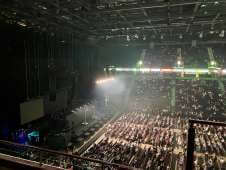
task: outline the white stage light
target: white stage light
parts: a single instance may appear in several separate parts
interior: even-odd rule
[[[141,59],[139,62],[138,60],[138,64],[140,67],[143,63],[143,61]]]
[[[128,34],[126,38],[128,42],[129,40],[130,42],[130,38]]]
[[[183,39],[183,35],[181,33],[179,37],[181,39]]]
[[[181,65],[181,61],[179,59],[177,62],[178,67],[179,66]]]
[[[199,38],[203,38],[203,32],[200,32],[199,37]]]
[[[160,68],[151,68],[150,70],[153,72],[160,72]]]
[[[224,33],[225,33],[223,29],[219,35],[219,37],[223,38],[224,37]]]

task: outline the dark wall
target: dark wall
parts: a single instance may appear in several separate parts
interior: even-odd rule
[[[58,33],[38,32],[33,30],[2,22],[0,22],[0,46],[1,62],[0,66],[1,70],[1,81],[3,85],[1,95],[4,100],[1,109],[2,114],[0,118],[0,128],[11,126],[11,127],[18,126],[20,121],[19,110],[19,104],[29,99],[35,98],[39,96],[47,96],[51,93],[59,92],[62,89],[68,89],[68,99],[72,96],[79,98],[85,98],[89,97],[93,82],[96,68],[98,67],[95,59],[98,54],[98,49],[79,40],[75,39],[73,34],[65,33]],[[73,95],[70,93],[76,93]]]
[[[19,107],[18,102],[23,101],[24,99],[25,87],[24,60],[23,58],[24,54],[23,41],[28,35],[21,29],[15,29],[14,27],[1,23],[0,28],[0,35],[1,39],[0,42],[1,62],[0,66],[1,70],[1,82],[2,86],[1,95],[3,99],[3,103],[1,109],[2,114],[1,115],[1,120],[1,125],[8,124],[6,120],[10,120],[12,125],[18,124],[19,120],[19,114],[12,114],[17,111],[18,111]]]

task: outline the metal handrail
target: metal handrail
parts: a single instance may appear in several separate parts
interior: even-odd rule
[[[59,155],[67,157],[74,158],[86,161],[98,163],[102,165],[103,166],[107,166],[116,167],[120,168],[121,167],[129,169],[131,169],[133,168],[125,165],[113,163],[108,162],[100,160],[90,158],[86,157],[83,157],[76,155],[69,154],[62,152],[46,149],[33,146],[29,145],[25,145],[12,142],[8,141],[0,140],[0,144],[12,145],[25,148],[33,150],[36,150],[40,152],[47,152],[47,153]]]
[[[186,170],[192,170],[193,168],[194,151],[195,147],[195,129],[194,124],[212,125],[217,126],[221,126],[226,127],[226,123],[222,122],[206,121],[202,120],[198,120],[190,119],[189,122],[188,136],[187,147],[187,157],[186,166]]]

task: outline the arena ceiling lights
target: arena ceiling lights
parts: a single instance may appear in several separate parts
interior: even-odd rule
[[[178,68],[174,67],[176,68],[118,68],[112,69],[109,71],[124,72],[132,72],[149,73],[153,72],[158,73],[156,72],[163,73],[176,73],[193,74],[210,74],[212,73],[222,75],[226,75],[226,69],[214,68],[205,69],[201,68]]]
[[[107,45],[109,43],[124,45],[149,45],[151,41],[154,46],[163,45],[190,43],[195,40],[197,44],[226,43],[226,38],[225,34],[226,26],[226,0],[137,0],[68,0],[63,0],[59,1],[49,0],[25,0],[21,1],[15,0],[0,0],[0,18],[9,23],[14,23],[26,28],[33,28],[39,31],[46,31],[50,33],[58,32],[62,32],[66,34],[72,34],[83,39],[95,38],[102,45]]]
[[[100,85],[105,84],[114,80],[116,80],[112,77],[109,78],[101,79],[100,79],[96,81],[96,84]]]
[[[174,73],[178,73],[183,75],[185,74],[190,75],[194,75],[198,76],[199,75],[212,74],[216,74],[220,76],[222,76],[226,75],[226,69],[216,68],[210,68],[206,69],[200,68],[180,68],[176,67],[172,68],[125,68],[115,67],[111,66],[110,68],[105,68],[104,71],[108,70],[110,72],[124,72],[143,73],[160,73],[165,74]],[[111,78],[100,79],[96,81],[96,84],[99,85],[103,85],[110,82],[114,81],[116,79],[113,77],[109,77]]]

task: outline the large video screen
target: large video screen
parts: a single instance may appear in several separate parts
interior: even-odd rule
[[[20,104],[20,111],[21,123],[22,125],[28,123],[32,121],[40,118],[44,116],[44,108],[43,99],[36,99],[31,101],[25,102]]]

